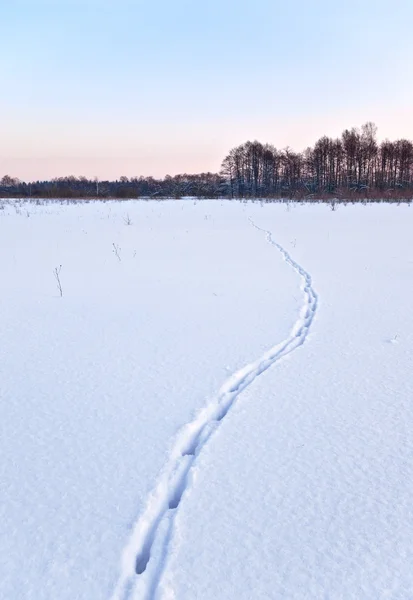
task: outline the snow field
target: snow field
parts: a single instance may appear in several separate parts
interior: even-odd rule
[[[290,303],[292,293],[299,299],[299,281],[275,256],[262,234],[253,229],[240,205],[182,202],[52,205],[7,206],[0,213],[1,272],[0,323],[1,436],[1,475],[0,598],[109,598],[116,586],[126,544],[184,424],[192,422],[229,376],[264,353],[276,340],[285,338],[296,315],[298,305]],[[61,264],[62,299],[59,295],[52,269]],[[281,318],[268,327],[268,316],[278,310]],[[113,243],[119,248],[120,262],[113,251]],[[278,269],[283,279],[270,278]],[[132,225],[124,223],[128,214]]]
[[[1,280],[0,313],[1,492],[0,505],[0,598],[98,598],[150,600],[329,598],[412,598],[413,594],[411,567],[413,520],[411,505],[413,473],[412,336],[411,302],[413,283],[412,213],[410,206],[339,206],[335,212],[322,205],[184,201],[25,205],[6,204],[0,215]],[[60,299],[52,269],[61,264],[63,295]]]

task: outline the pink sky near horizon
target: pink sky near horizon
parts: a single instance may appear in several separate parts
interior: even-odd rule
[[[300,152],[324,135],[338,138],[344,130],[372,120],[378,127],[378,139],[413,138],[413,84],[410,75],[410,58],[413,54],[413,0],[326,0],[285,2],[278,0],[210,0],[201,3],[188,0],[145,2],[141,0],[15,0],[1,3],[0,63],[2,91],[0,98],[0,176],[7,174],[27,181],[70,175],[115,179],[121,176],[162,176],[186,172],[216,171],[230,149],[251,139]]]
[[[123,175],[162,177],[179,173],[217,172],[224,157],[231,148],[250,139],[273,144],[278,148],[289,146],[294,150],[301,151],[323,135],[338,137],[345,128],[358,127],[366,121],[374,121],[378,127],[378,139],[413,138],[413,124],[410,107],[397,110],[377,108],[373,110],[350,111],[346,114],[329,114],[278,119],[251,119],[247,121],[229,120],[195,124],[183,122],[145,126],[134,124],[113,124],[100,129],[97,125],[72,123],[49,123],[48,127],[27,123],[8,122],[8,127],[0,127],[0,177],[7,174],[25,181],[46,179],[68,175],[116,179]]]

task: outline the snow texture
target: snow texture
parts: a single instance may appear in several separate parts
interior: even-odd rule
[[[1,482],[0,501],[0,598],[150,600],[285,598],[413,598],[413,513],[410,505],[413,490],[412,325],[410,316],[413,281],[412,213],[408,206],[340,206],[335,212],[322,205],[268,205],[190,200],[163,202],[5,204],[0,213],[1,282],[0,321]],[[52,271],[61,265],[62,298]]]

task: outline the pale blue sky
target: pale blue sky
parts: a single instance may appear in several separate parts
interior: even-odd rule
[[[291,2],[272,0],[147,1],[137,0],[1,0],[0,70],[1,74],[0,176],[6,172],[25,179],[69,174],[108,177],[217,170],[224,155],[232,147],[251,138],[301,150],[323,134],[339,135],[343,129],[372,119],[378,125],[380,138],[413,137],[413,79],[411,75],[413,52],[413,0],[298,0]]]

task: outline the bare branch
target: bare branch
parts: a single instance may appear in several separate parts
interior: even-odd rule
[[[60,274],[62,266],[61,264],[59,267],[55,267],[54,271],[53,272],[56,280],[60,295],[61,298],[63,295],[62,287],[60,278]]]

